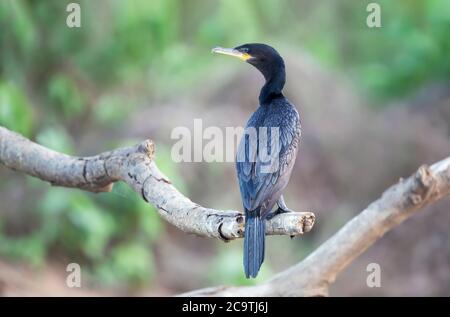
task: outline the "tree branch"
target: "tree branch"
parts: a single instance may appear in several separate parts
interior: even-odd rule
[[[235,211],[223,211],[206,208],[194,203],[178,191],[157,167],[153,160],[154,154],[154,145],[150,139],[134,146],[114,150],[90,157],[73,157],[53,151],[30,141],[18,134],[0,126],[0,163],[11,169],[39,178],[56,186],[74,187],[94,192],[104,192],[111,191],[113,183],[120,180],[124,181],[148,202],[156,206],[162,217],[185,232],[203,236],[219,238],[226,241],[243,236],[245,219],[242,213]],[[333,236],[301,262],[278,274],[268,281],[257,286],[245,287],[214,287],[182,294],[191,296],[327,296],[330,283],[334,283],[335,277],[363,252],[387,232],[423,208],[450,194],[450,157],[430,166],[421,166],[415,174],[405,180],[401,179],[398,183],[386,190],[378,200],[372,203],[364,210],[350,221]],[[315,218],[313,213],[292,213],[278,215],[267,222],[266,234],[298,235],[310,231],[314,223]]]
[[[337,275],[362,253],[391,229],[398,225],[418,211],[442,198],[450,195],[450,157],[429,167],[422,165],[415,174],[405,180],[401,179],[398,183],[386,190],[379,199],[372,203],[358,215],[351,220],[341,229],[301,262],[278,274],[268,281],[260,285],[248,287],[229,287],[223,286],[204,289],[182,294],[186,296],[321,296],[328,295],[329,285],[334,282]]]
[[[175,188],[167,177],[159,170],[154,161],[154,145],[152,141],[148,140],[134,146],[122,148],[89,157],[75,157],[56,152],[33,142],[14,132],[0,126],[0,163],[11,169],[39,178],[56,186],[74,187],[93,192],[107,192],[112,190],[113,183],[120,180],[125,182],[146,201],[157,207],[159,214],[167,221],[185,232],[202,236],[218,238],[226,241],[243,237],[245,218],[243,214],[237,211],[228,210],[224,211],[202,207],[183,195]],[[288,235],[293,236],[302,234],[311,230],[315,220],[314,214],[309,212],[292,212],[279,215],[268,221],[266,227],[266,233],[270,235]]]

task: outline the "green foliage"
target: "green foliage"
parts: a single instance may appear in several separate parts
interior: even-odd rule
[[[32,110],[26,97],[19,87],[11,83],[3,82],[0,81],[0,124],[10,129],[14,130],[27,136],[29,136],[32,128]]]
[[[305,51],[324,64],[348,75],[370,95],[386,98],[396,97],[413,93],[422,86],[438,81],[450,83],[450,0],[399,1],[380,0],[382,11],[382,29],[370,29],[365,25],[367,0],[320,1],[236,0],[213,1],[133,0],[79,1],[82,9],[82,29],[70,29],[65,26],[67,2],[58,0],[39,1],[3,0],[0,4],[0,124],[25,135],[52,149],[70,154],[82,154],[80,150],[99,152],[107,147],[112,148],[123,145],[125,141],[113,141],[123,134],[119,129],[125,118],[149,99],[174,98],[195,86],[207,88],[206,75],[218,67],[208,52],[214,45],[232,46],[248,42],[266,42],[293,54]],[[3,219],[0,228],[0,253],[14,259],[24,259],[35,265],[43,264],[54,251],[88,265],[94,279],[106,284],[125,283],[137,285],[154,277],[153,247],[164,234],[164,224],[154,209],[123,183],[115,184],[112,193],[94,195],[71,189],[49,187],[36,180],[29,180],[26,190],[39,194],[34,209],[28,212],[37,218],[33,231],[14,238],[7,234],[8,223]],[[210,278],[213,283],[251,284],[255,282],[244,278],[241,265],[241,249],[227,246],[220,249]],[[184,194],[188,194],[188,187],[183,181],[166,145],[158,142],[156,160],[160,168]],[[86,142],[91,135],[99,136],[98,129],[107,134],[100,142]],[[269,275],[267,263],[256,281]]]
[[[413,91],[427,82],[437,81],[448,82],[450,78],[450,47],[448,39],[450,35],[450,7],[448,1],[436,0],[413,2],[413,7],[407,1],[384,1],[380,3],[384,13],[383,27],[380,31],[370,30],[363,30],[353,41],[360,59],[359,63],[353,65],[357,75],[368,89],[382,96],[399,96]],[[363,45],[368,45],[364,49]]]
[[[36,46],[37,39],[35,26],[27,5],[24,1],[12,1],[2,1],[0,4],[0,21],[5,38],[1,37],[6,42],[2,42],[5,46],[7,39],[11,40],[10,36],[15,39],[14,43],[24,52],[31,52]]]
[[[64,116],[68,118],[81,114],[84,109],[86,105],[86,101],[84,97],[80,92],[79,88],[70,78],[63,74],[60,73],[55,75],[50,79],[49,84],[49,98],[51,103],[56,110],[61,110]]]
[[[41,144],[53,150],[68,154],[73,154],[73,143],[70,137],[65,129],[61,127],[49,127],[40,132],[36,136],[36,141]]]
[[[79,193],[78,195],[71,195],[70,206],[70,212],[68,212],[61,226],[64,231],[62,232],[67,239],[62,240],[66,243],[66,249],[74,248],[82,253],[90,259],[96,260],[104,257],[103,252],[112,235],[115,224],[110,213],[101,209],[90,199],[83,194]]]
[[[154,265],[154,260],[151,253],[149,253],[146,246],[135,243],[130,243],[128,244],[119,245],[113,248],[109,255],[109,259],[98,266],[95,272],[98,279],[104,284],[115,284],[119,282],[124,282],[138,287],[144,281],[149,282],[153,277],[155,272]]]
[[[132,101],[128,98],[127,100],[120,95],[110,94],[105,94],[99,98],[94,106],[94,110],[93,114],[95,118],[98,122],[106,125],[111,124],[116,124],[121,123],[124,117],[129,111],[132,106]]]
[[[2,239],[2,243],[0,245],[0,254],[7,255],[10,259],[15,260],[20,260],[24,261],[33,266],[39,266],[43,264],[45,260],[46,252],[45,244],[43,243],[42,238],[38,235],[32,235],[18,238],[14,239],[2,235],[0,231],[0,239]]]
[[[243,271],[242,262],[242,247],[236,248],[228,245],[219,249],[219,253],[214,262],[212,263],[210,273],[208,277],[211,284],[222,284],[247,285],[253,285],[262,282],[272,275],[270,268],[270,264],[267,260],[262,267],[256,279],[247,279]]]

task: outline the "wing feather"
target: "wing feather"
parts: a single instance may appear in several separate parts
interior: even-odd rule
[[[271,153],[272,148],[270,142],[268,142],[268,148],[272,158],[279,157],[278,161],[273,159],[269,163],[261,161],[262,156],[260,152],[263,148],[260,149],[260,142],[250,142],[247,135],[243,136],[239,145],[238,152],[238,157],[245,159],[237,160],[236,164],[241,194],[244,206],[248,210],[252,211],[259,207],[273,195],[282,186],[286,184],[280,184],[280,180],[287,183],[288,179],[284,179],[285,174],[290,169],[286,168],[295,161],[300,134],[300,126],[299,117],[297,111],[291,106],[290,111],[273,111],[268,113],[264,113],[264,120],[258,121],[258,115],[257,111],[248,122],[247,128],[256,128],[256,132],[258,139],[262,138],[260,127],[264,127],[269,128],[267,139],[270,140],[271,136],[271,128],[278,127],[279,134],[278,135],[279,145],[278,150],[275,146],[275,151]],[[256,145],[256,149],[250,147]]]

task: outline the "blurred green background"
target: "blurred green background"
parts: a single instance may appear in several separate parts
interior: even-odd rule
[[[431,163],[450,154],[450,2],[445,0],[417,0],[377,1],[382,7],[382,28],[367,28],[367,1],[188,0],[77,1],[81,7],[81,28],[67,28],[66,23],[68,1],[0,0],[0,124],[55,150],[74,155],[91,155],[151,137],[157,144],[157,163],[182,192],[198,203],[216,208],[240,209],[240,201],[232,163],[172,163],[170,130],[178,126],[191,126],[194,118],[203,118],[210,126],[242,126],[257,104],[258,90],[262,83],[260,75],[248,66],[226,58],[210,55],[213,46],[234,46],[250,42],[264,42],[276,47],[286,60],[288,79],[286,94],[298,107],[303,120],[304,140],[286,199],[294,210],[313,210],[318,217],[314,231],[300,238],[271,237],[268,246],[268,258],[256,283],[300,260],[402,175],[407,176],[422,163]],[[125,294],[164,295],[215,284],[252,284],[242,274],[241,241],[226,244],[185,235],[161,220],[156,212],[123,184],[116,184],[112,193],[94,194],[72,189],[54,188],[38,180],[0,168],[0,294]],[[428,211],[434,215],[431,219],[419,216],[388,235],[354,264],[338,280],[333,292],[337,295],[450,295],[450,240],[447,229],[450,219],[445,211],[449,206],[447,201]],[[71,262],[81,263],[83,273],[83,289],[74,291],[64,287],[65,265]],[[365,265],[371,262],[381,263],[384,274],[381,289],[368,289],[365,285]],[[432,224],[436,231],[419,230]],[[439,256],[427,256],[434,250],[439,250]]]

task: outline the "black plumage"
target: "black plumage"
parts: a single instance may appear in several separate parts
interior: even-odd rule
[[[256,277],[264,260],[265,244],[265,220],[281,212],[289,211],[284,202],[282,192],[288,183],[297,154],[301,131],[299,114],[295,108],[284,96],[282,92],[285,82],[285,66],[282,58],[274,48],[264,44],[245,44],[232,49],[214,48],[214,52],[235,56],[255,66],[263,75],[266,81],[259,94],[259,107],[252,115],[246,125],[246,132],[240,142],[236,162],[237,175],[246,218],[244,244],[244,267],[246,277]],[[278,208],[273,210],[276,203]],[[251,139],[256,137],[256,141]],[[269,154],[264,157],[264,153]]]

